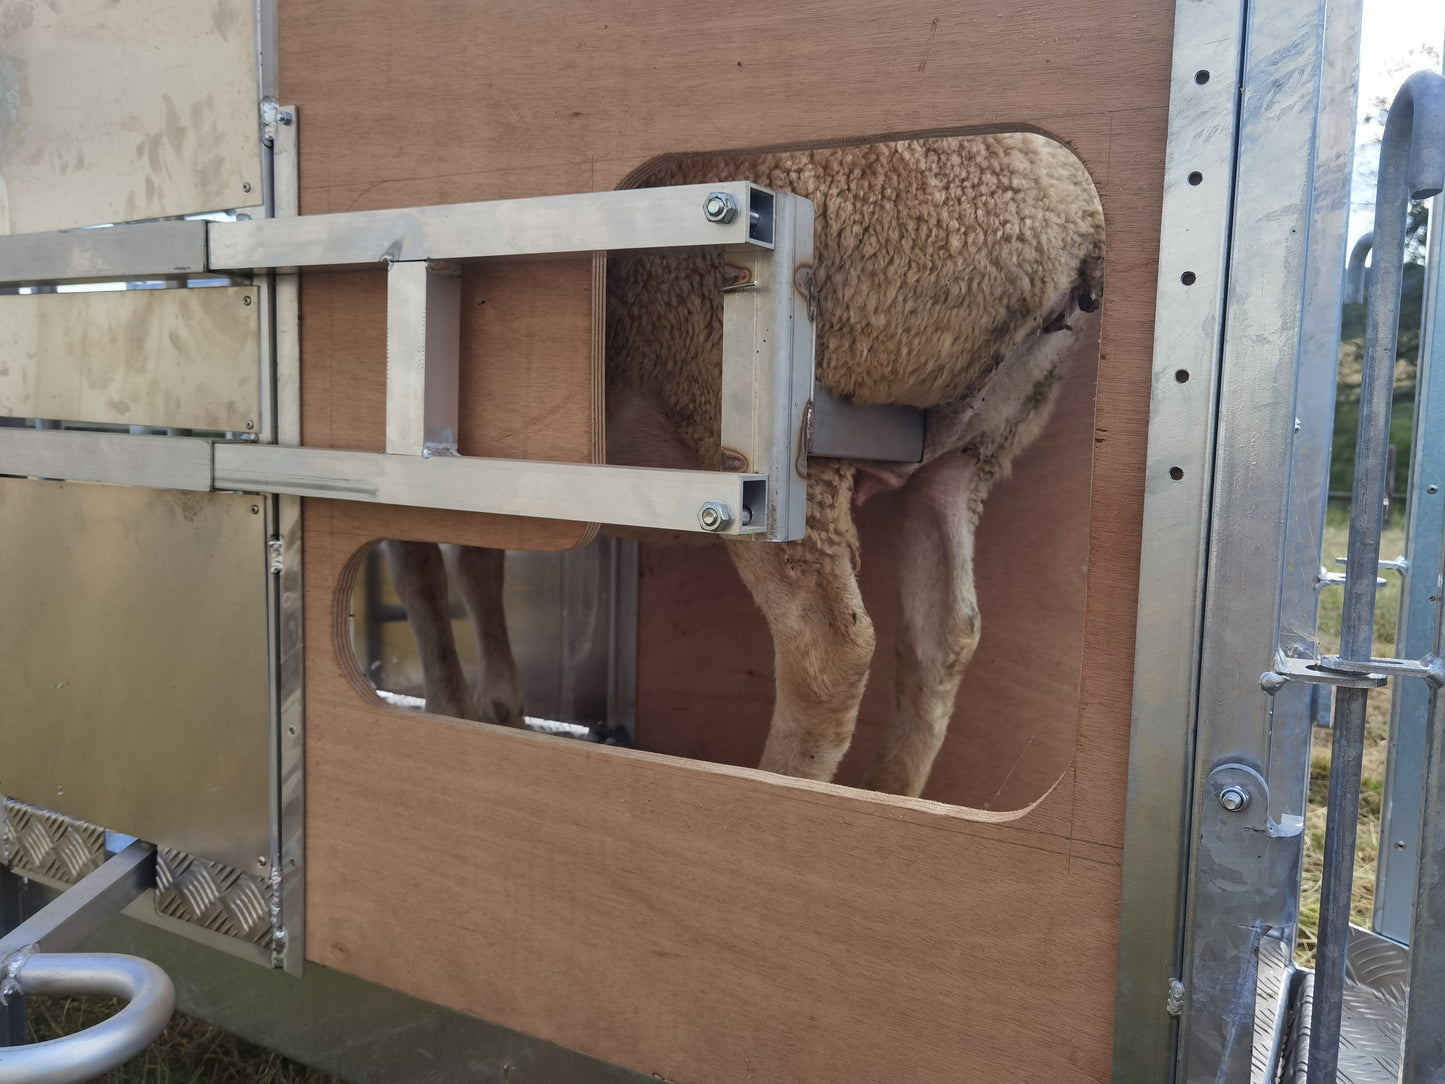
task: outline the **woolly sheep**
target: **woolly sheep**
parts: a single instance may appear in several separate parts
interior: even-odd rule
[[[1087,173],[1070,151],[1042,136],[1014,133],[929,139],[749,156],[676,158],[645,174],[650,186],[744,179],[811,198],[816,211],[817,381],[857,404],[896,403],[927,408],[924,462],[900,465],[811,458],[808,464],[807,535],[798,542],[728,541],[729,555],[772,630],[777,693],[762,769],[829,781],[850,742],[875,642],[855,578],[860,558],[852,508],[880,489],[899,488],[898,559],[900,614],[893,710],[865,787],[917,796],[926,782],[981,629],[972,572],[974,535],[988,489],[1042,430],[1054,405],[1075,315],[1095,309],[1102,288],[1104,215]],[[609,461],[717,468],[720,456],[721,254],[676,251],[615,254],[608,264],[608,429],[626,438],[609,448]],[[501,555],[459,554],[453,573],[479,631],[478,688],[470,700],[444,616],[445,575],[434,546],[391,543],[387,551],[422,654],[429,710],[520,726],[523,694],[501,616]]]

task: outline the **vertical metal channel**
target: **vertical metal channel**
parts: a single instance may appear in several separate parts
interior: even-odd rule
[[[1445,515],[1445,293],[1441,279],[1441,261],[1445,256],[1445,230],[1438,198],[1430,216],[1423,331],[1417,377],[1417,398],[1404,551],[1409,561],[1402,588],[1396,655],[1406,659],[1422,658],[1433,650]],[[1373,929],[1400,942],[1409,942],[1420,847],[1420,824],[1430,690],[1424,681],[1414,678],[1398,678],[1391,707],[1388,757],[1383,803]]]
[[[1180,1037],[1179,1074],[1185,1082],[1250,1080],[1262,938],[1276,936],[1291,944],[1297,902],[1301,809],[1291,808],[1297,795],[1271,793],[1267,784],[1274,756],[1270,699],[1258,682],[1275,657],[1281,609],[1280,571],[1285,555],[1289,459],[1294,437],[1296,376],[1304,305],[1326,4],[1312,0],[1255,4],[1249,9],[1242,73],[1237,156],[1206,573],[1185,925],[1185,1004]],[[1161,269],[1161,285],[1176,276],[1192,271],[1171,261]],[[1289,968],[1287,954],[1270,954],[1271,967]]]
[[[741,280],[725,292],[723,310],[722,439],[725,469],[767,473],[767,539],[774,542],[802,538],[806,519],[806,480],[801,471],[806,455],[804,425],[813,383],[812,351],[814,331],[804,286],[812,282],[814,215],[812,202],[784,193],[771,194],[759,212],[765,229],[771,229],[772,249],[749,245],[727,250],[727,258]],[[753,522],[764,510],[752,508]],[[807,359],[805,364],[793,364],[798,357]]]
[[[269,584],[272,629],[273,839],[273,924],[278,934],[272,964],[300,976],[304,959],[304,692],[301,498],[281,494],[268,499],[272,556]],[[258,83],[261,100],[266,213],[270,218],[299,216],[299,115],[294,105],[266,110],[278,100],[278,24],[276,0],[255,0]],[[288,447],[301,446],[299,309],[299,275],[275,271],[269,277],[264,311],[269,315],[270,381],[263,386],[274,391],[275,443]]]
[[[1180,974],[1181,904],[1187,840],[1209,506],[1231,207],[1233,199],[1239,74],[1244,32],[1244,0],[1180,0],[1176,7],[1156,317],[1127,802],[1113,1072],[1117,1084],[1172,1078],[1176,1036],[1169,995]],[[1180,280],[1186,270],[1197,276],[1188,288]]]

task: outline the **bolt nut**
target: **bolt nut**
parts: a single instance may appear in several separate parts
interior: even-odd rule
[[[1219,797],[1219,803],[1228,812],[1239,812],[1246,808],[1249,802],[1249,795],[1244,789],[1238,786],[1228,786],[1221,791]]]
[[[709,501],[702,505],[698,513],[698,521],[703,530],[711,532],[718,532],[724,530],[732,521],[732,514],[727,505],[720,502]]]
[[[735,199],[729,194],[725,192],[710,192],[704,200],[704,214],[709,221],[721,224],[728,224],[736,218],[739,208]]]

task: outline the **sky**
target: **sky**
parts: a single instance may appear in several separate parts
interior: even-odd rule
[[[1445,0],[1365,0],[1361,38],[1359,102],[1349,228],[1349,246],[1372,227],[1378,146],[1384,128],[1380,115],[1382,102],[1387,105],[1409,73],[1424,68],[1440,70],[1442,45],[1445,41]]]

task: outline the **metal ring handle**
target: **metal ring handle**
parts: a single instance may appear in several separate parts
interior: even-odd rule
[[[12,977],[22,993],[37,995],[96,995],[126,998],[129,1003],[110,1018],[70,1036],[24,1046],[0,1048],[0,1084],[75,1084],[106,1072],[144,1050],[168,1023],[174,1006],[174,986],[164,970],[149,961],[129,955],[99,953],[35,954],[27,957],[12,970]]]

